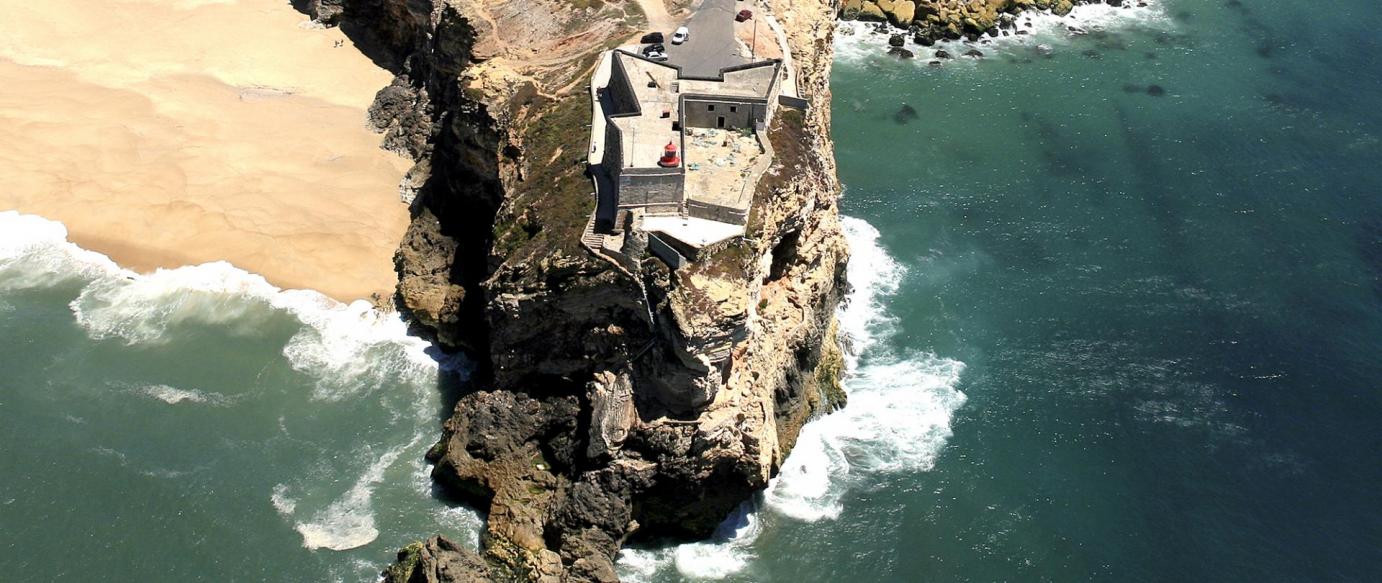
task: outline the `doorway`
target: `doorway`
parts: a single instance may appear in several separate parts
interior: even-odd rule
[[[720,115],[717,119],[717,128],[721,129],[725,128],[726,122],[726,118]]]

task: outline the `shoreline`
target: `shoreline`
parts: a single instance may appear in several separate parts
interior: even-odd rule
[[[0,80],[13,89],[0,97],[0,207],[63,223],[72,241],[136,272],[221,261],[262,276],[279,288],[313,289],[341,302],[393,295],[397,280],[392,257],[409,221],[408,208],[393,194],[412,162],[380,148],[382,137],[368,127],[367,107],[393,76],[355,48],[339,30],[314,27],[288,4],[267,8],[235,3],[189,4],[162,7],[135,0],[100,3],[90,0],[66,0],[17,8],[0,29]]]
[[[841,36],[879,36],[884,53],[903,60],[916,58],[937,66],[944,61],[961,57],[984,58],[983,48],[1032,40],[1061,28],[1069,37],[1093,33],[1098,34],[1101,27],[1097,21],[1123,18],[1155,9],[1160,5],[1154,0],[1081,0],[1037,3],[1031,0],[990,0],[987,14],[977,21],[967,12],[951,12],[946,8],[923,10],[920,5],[924,2],[931,6],[953,0],[919,0],[914,21],[896,20],[889,11],[884,17],[873,17],[841,8],[836,21]],[[851,0],[846,7],[858,4],[874,5],[875,0]],[[1096,16],[1094,24],[1082,24],[1092,15]],[[905,3],[883,0],[889,7]],[[985,10],[982,6],[973,10]]]

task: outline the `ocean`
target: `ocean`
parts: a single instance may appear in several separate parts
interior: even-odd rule
[[[984,58],[959,57],[932,67],[929,48],[909,62],[885,56],[886,40],[862,27],[837,39],[833,115],[853,288],[839,318],[849,340],[848,407],[809,424],[779,477],[704,543],[625,550],[619,566],[628,581],[1382,581],[1382,248],[1382,10],[1365,0],[1327,3],[1159,0],[1141,8],[1080,7],[1071,18],[1031,17],[1030,33],[977,45]],[[64,581],[372,581],[398,546],[438,531],[474,544],[479,523],[474,513],[435,496],[422,458],[468,367],[407,336],[402,321],[304,291],[283,291],[224,263],[135,275],[67,242],[60,224],[0,211],[0,454],[0,571],[17,578]]]

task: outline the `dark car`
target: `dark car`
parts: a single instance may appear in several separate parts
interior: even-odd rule
[[[662,32],[652,32],[644,35],[641,39],[641,43],[646,44],[658,43],[659,44],[664,42],[664,36]]]
[[[644,57],[650,60],[657,61],[665,61],[669,59],[666,54],[664,45],[660,44],[652,44],[643,48],[641,52]]]
[[[752,10],[745,9],[738,12],[735,18],[736,22],[743,22],[748,20],[753,17]]]

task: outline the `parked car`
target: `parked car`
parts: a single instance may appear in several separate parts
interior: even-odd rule
[[[753,17],[752,11],[747,9],[739,11],[736,16],[735,19],[736,22],[743,22],[748,20]]]
[[[677,28],[673,34],[670,42],[675,45],[681,44],[687,41],[689,38],[690,33],[688,28],[684,26]]]
[[[644,44],[660,44],[665,42],[663,32],[650,32],[641,37],[640,41]]]
[[[666,61],[668,58],[665,52],[665,46],[661,44],[652,44],[645,47],[642,51],[642,55],[646,58],[656,61]]]

